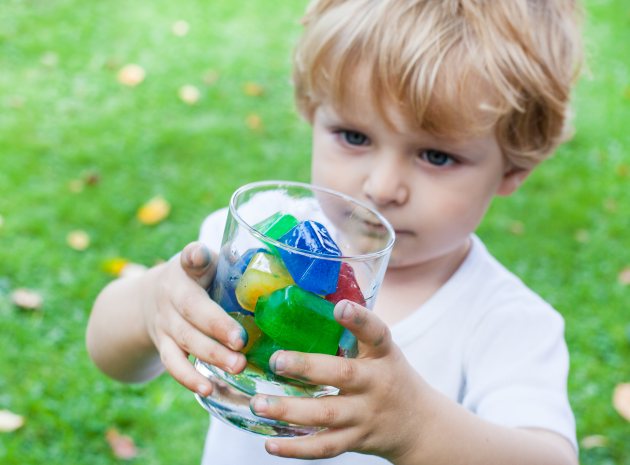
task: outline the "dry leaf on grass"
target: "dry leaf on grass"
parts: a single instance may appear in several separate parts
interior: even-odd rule
[[[580,441],[580,445],[583,449],[587,450],[606,446],[608,442],[606,437],[602,435],[590,435],[585,437]]]
[[[248,127],[252,130],[257,131],[261,129],[262,127],[262,120],[260,116],[256,114],[252,113],[253,114],[249,114],[246,118],[246,123]]]
[[[615,409],[622,417],[628,421],[630,421],[630,383],[621,383],[616,386],[614,390],[613,397],[613,405]]]
[[[153,225],[162,221],[167,218],[170,212],[170,203],[160,196],[156,196],[140,207],[137,213],[137,217],[140,222],[146,225]]]
[[[84,251],[89,247],[90,243],[90,237],[86,231],[80,230],[75,230],[68,233],[66,238],[67,244],[73,249],[79,251]]]
[[[140,84],[145,78],[146,73],[144,69],[140,65],[134,64],[127,64],[120,69],[117,76],[119,82],[122,84],[130,87],[134,87]]]
[[[20,288],[15,290],[11,293],[11,299],[14,305],[22,309],[27,310],[38,310],[42,308],[43,302],[43,297],[36,291],[24,288]]]
[[[248,96],[259,96],[263,94],[264,90],[262,86],[261,85],[254,82],[246,82],[243,88],[244,93]]]
[[[627,286],[625,285],[630,285],[630,267],[626,267],[619,273],[618,278],[618,282],[622,285]]]
[[[198,88],[192,85],[184,85],[179,89],[178,94],[180,99],[185,103],[189,105],[194,105],[200,100],[201,94]]]
[[[110,446],[115,457],[120,459],[129,460],[135,458],[138,453],[133,439],[129,436],[120,434],[114,427],[107,430],[105,437]]]
[[[4,433],[8,432],[12,432],[22,427],[25,422],[23,417],[12,412],[7,410],[0,410],[0,432]]]

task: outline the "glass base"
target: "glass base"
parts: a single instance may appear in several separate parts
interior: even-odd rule
[[[195,393],[195,397],[202,407],[208,411],[215,417],[226,423],[246,431],[260,435],[280,437],[295,437],[313,434],[324,429],[319,427],[302,426],[256,416],[250,409],[250,400],[257,393],[283,396],[318,397],[337,394],[339,389],[329,386],[316,386],[299,383],[285,383],[275,376],[266,374],[256,368],[249,366],[241,373],[237,375],[232,375],[196,359],[195,368],[213,383],[213,392],[205,398]]]

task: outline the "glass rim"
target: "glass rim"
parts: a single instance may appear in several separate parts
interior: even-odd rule
[[[374,260],[385,256],[393,247],[395,240],[395,232],[392,226],[386,218],[380,213],[370,206],[348,195],[332,189],[307,183],[294,181],[274,180],[252,182],[244,185],[235,190],[230,199],[229,204],[229,210],[235,220],[253,235],[263,242],[268,243],[276,247],[289,250],[291,253],[295,253],[313,258],[335,261],[347,260],[364,262]],[[322,255],[294,247],[267,236],[254,228],[239,215],[235,204],[237,199],[245,192],[259,187],[276,186],[281,189],[283,186],[300,188],[308,190],[322,192],[342,199],[345,201],[365,209],[376,216],[381,223],[389,233],[389,239],[386,245],[382,248],[374,252],[356,255],[344,255],[338,256],[326,255]]]

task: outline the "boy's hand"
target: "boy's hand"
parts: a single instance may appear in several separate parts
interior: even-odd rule
[[[333,457],[347,451],[354,451],[378,455],[392,460],[405,454],[421,433],[417,428],[406,428],[406,425],[417,425],[417,407],[426,384],[408,363],[399,348],[393,343],[389,329],[376,315],[355,303],[342,301],[335,306],[334,315],[338,322],[351,331],[358,338],[359,352],[356,360],[333,356],[285,351],[277,351],[270,360],[270,366],[275,373],[314,384],[332,385],[340,388],[340,395],[313,399],[256,395],[249,406],[256,415],[302,425],[327,427],[327,429],[312,436],[289,439],[268,439],[265,446],[269,453],[280,456],[312,459]]]
[[[238,373],[244,369],[246,362],[244,355],[236,352],[246,344],[247,332],[219,306],[209,298],[206,289],[213,280],[216,269],[216,259],[202,243],[194,242],[187,245],[180,254],[179,260],[172,260],[159,269],[154,293],[155,299],[150,305],[145,305],[144,318],[148,333],[159,354],[164,367],[177,381],[187,388],[204,396],[210,394],[213,386],[205,377],[198,373],[187,358],[189,354],[231,373]]]

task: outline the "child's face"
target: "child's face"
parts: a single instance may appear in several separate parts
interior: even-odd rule
[[[364,98],[347,117],[342,117],[328,104],[324,103],[315,110],[313,124],[312,181],[316,184],[335,189],[371,204],[390,221],[396,232],[396,242],[389,267],[402,267],[431,264],[466,253],[469,234],[477,228],[493,196],[506,195],[514,191],[527,173],[520,171],[510,171],[503,158],[495,136],[490,132],[463,140],[439,139],[426,132],[408,130],[394,107],[388,107],[388,113],[396,128],[390,128],[368,100]]]

